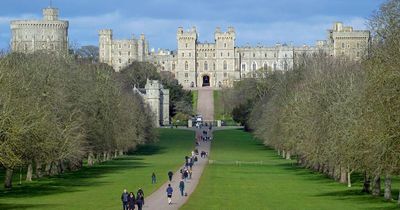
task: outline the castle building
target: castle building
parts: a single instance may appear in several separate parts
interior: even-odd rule
[[[145,101],[148,105],[153,114],[153,122],[157,127],[161,126],[170,125],[169,114],[169,89],[164,89],[162,85],[156,80],[147,80],[146,84],[144,89],[139,89],[134,86],[134,92],[138,93]]]
[[[138,40],[134,35],[131,39],[121,40],[113,40],[113,33],[111,29],[99,30],[99,54],[100,62],[106,63],[112,66],[117,71],[119,71],[134,61],[144,61],[149,53],[148,52],[148,43],[145,38],[143,33]]]
[[[12,51],[16,52],[31,53],[40,50],[44,50],[57,51],[67,53],[68,51],[68,32],[69,22],[64,20],[59,20],[59,12],[57,8],[49,8],[51,7],[43,9],[43,20],[17,20],[11,21],[11,26],[12,36],[11,45]]]
[[[113,66],[116,71],[118,71],[135,60],[143,61],[147,61],[156,65],[160,71],[166,71],[171,72],[184,88],[191,88],[208,86],[217,88],[220,87],[232,86],[234,81],[244,78],[257,76],[257,70],[261,69],[273,71],[279,70],[284,71],[290,70],[293,66],[296,58],[304,54],[309,55],[313,55],[320,52],[323,52],[330,56],[343,57],[355,60],[360,60],[367,52],[370,41],[370,32],[366,30],[355,30],[351,27],[345,26],[340,22],[336,22],[328,32],[327,40],[321,40],[316,42],[315,46],[295,46],[284,44],[277,44],[274,46],[246,46],[240,47],[236,46],[236,33],[234,27],[229,27],[227,31],[223,32],[219,27],[215,30],[213,43],[203,43],[199,42],[197,31],[195,27],[186,31],[181,27],[178,28],[176,36],[177,40],[177,51],[171,51],[160,50],[157,52],[148,52],[148,45],[143,38],[144,47],[145,51],[140,51],[141,55],[136,57],[119,50],[106,54],[104,46],[110,45],[104,35],[106,30],[101,30],[99,34],[100,48],[100,60]],[[120,40],[114,40],[114,42],[123,42]],[[111,51],[116,47],[110,47]],[[110,34],[106,37],[110,38]]]

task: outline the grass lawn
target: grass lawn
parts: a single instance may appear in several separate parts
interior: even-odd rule
[[[198,90],[193,90],[191,91],[193,96],[192,98],[192,102],[193,112],[197,114],[197,110],[198,98]]]
[[[380,198],[375,198],[361,193],[361,183],[357,182],[353,188],[337,183],[319,174],[294,166],[294,161],[281,159],[274,151],[267,148],[252,138],[250,134],[237,130],[216,131],[214,137],[210,159],[215,160],[216,164],[210,164],[206,167],[197,189],[182,209],[189,210],[207,209],[212,210],[228,209],[233,210],[237,209],[254,210],[329,210],[333,209],[344,210],[360,209],[364,210],[381,209],[397,209],[396,204],[392,202],[385,202]],[[262,164],[243,164],[239,166],[234,163],[239,160],[257,163],[262,160]],[[393,187],[394,196],[398,195],[399,184],[397,181]]]
[[[163,183],[167,180],[167,172],[170,170],[178,170],[179,166],[184,163],[184,156],[190,153],[193,146],[194,132],[190,131],[170,129],[160,129],[160,140],[157,144],[143,146],[133,155],[110,161],[103,164],[88,168],[86,167],[77,172],[61,175],[57,177],[45,178],[19,186],[16,179],[12,191],[4,191],[3,185],[0,188],[0,209],[39,209],[43,210],[50,209],[66,209],[71,210],[78,209],[80,210],[117,209],[121,208],[120,196],[124,188],[136,192],[140,186],[144,191],[145,196],[156,190]],[[157,185],[151,185],[151,175],[154,170],[157,176]],[[4,174],[0,174],[2,179]],[[18,173],[15,178],[18,179]]]

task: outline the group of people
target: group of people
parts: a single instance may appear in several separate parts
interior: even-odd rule
[[[185,163],[184,167],[180,171],[181,175],[181,179],[179,183],[179,189],[181,196],[187,196],[187,193],[185,193],[185,183],[187,180],[192,178],[193,173],[192,169],[194,165],[198,160],[199,151],[196,149],[191,152],[191,156],[185,156]],[[134,210],[137,205],[138,210],[142,210],[144,203],[144,193],[141,188],[137,191],[136,195],[132,192],[128,193],[125,188],[121,196],[122,206],[123,204],[123,210]],[[172,198],[174,190],[171,185],[174,173],[171,171],[167,172],[169,183],[166,190],[167,198],[169,206],[172,204]],[[204,130],[202,133],[204,135],[198,135],[196,139],[196,146],[200,145],[199,141],[200,139],[204,141],[211,140],[211,137],[208,136],[208,132]],[[157,184],[157,179],[156,174],[153,172],[151,176],[151,180],[152,184]],[[204,151],[201,151],[201,157],[204,158],[208,156],[208,153]],[[211,125],[209,129],[211,130]]]
[[[122,192],[121,198],[123,210],[134,210],[136,205],[138,208],[138,210],[142,210],[142,208],[144,204],[144,193],[142,189],[140,187],[136,194],[136,198],[135,195],[133,192],[128,193],[126,189],[124,189],[123,194]]]

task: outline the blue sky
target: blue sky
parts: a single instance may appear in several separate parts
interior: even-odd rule
[[[247,44],[254,45],[273,45],[278,42],[283,43],[292,43],[296,45],[309,44],[314,44],[315,40],[326,39],[326,31],[334,21],[341,21],[358,29],[367,29],[366,22],[374,10],[378,9],[383,0],[140,0],[53,0],[53,6],[59,8],[61,19],[65,19],[70,21],[69,35],[70,41],[77,45],[86,45],[90,44],[97,45],[98,39],[97,31],[104,28],[114,29],[114,38],[129,38],[134,34],[138,35],[144,33],[149,40],[151,48],[164,48],[172,50],[176,48],[176,31],[179,26],[187,28],[196,26],[200,36],[200,41],[212,42],[215,27],[219,26],[225,31],[229,25],[236,28],[236,42],[238,46]],[[7,48],[10,41],[10,33],[9,21],[14,19],[41,18],[41,8],[49,6],[49,0],[0,0],[0,48]]]

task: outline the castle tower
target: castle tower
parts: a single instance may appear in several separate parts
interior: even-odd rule
[[[111,57],[112,49],[112,45],[113,33],[111,29],[105,29],[99,31],[99,58],[100,62],[106,63],[110,65],[112,65],[112,55]]]
[[[59,12],[57,8],[52,8],[48,7],[50,8],[45,8],[41,11],[43,12],[43,16],[44,20],[50,21],[54,21],[58,20]]]
[[[147,80],[147,82],[145,86],[146,94],[146,100],[151,110],[154,115],[153,121],[155,126],[159,127],[161,122],[162,117],[161,119],[160,100],[160,85],[158,81],[156,80]]]
[[[147,42],[144,34],[142,34],[141,33],[140,38],[138,41],[138,60],[140,61],[144,61],[146,57],[146,56],[148,53],[148,44]]]
[[[160,120],[162,120],[161,124],[165,126],[170,124],[169,115],[169,89],[161,89],[161,95],[160,104],[162,111],[161,115],[162,119]]]
[[[224,85],[228,85],[229,78],[234,77],[235,71],[235,43],[236,35],[235,31],[233,27],[229,27],[227,32],[221,32],[221,28],[217,27],[214,35],[215,39],[216,66],[216,73],[213,84],[214,87],[218,87]]]
[[[12,33],[12,37],[11,41],[12,51],[27,53],[31,53],[39,50],[54,51],[65,53],[69,52],[68,51],[68,33],[69,21],[59,20],[59,12],[57,8],[46,8],[42,10],[43,14],[43,20],[13,20],[10,25]]]
[[[197,40],[198,36],[196,28],[194,27],[190,30],[185,32],[182,27],[179,27],[177,33],[177,41],[178,45],[177,54],[178,59],[177,66],[177,70],[176,77],[180,83],[185,87],[192,87],[190,86],[196,87],[198,86],[197,79],[198,73],[197,75],[196,56],[196,48]]]

